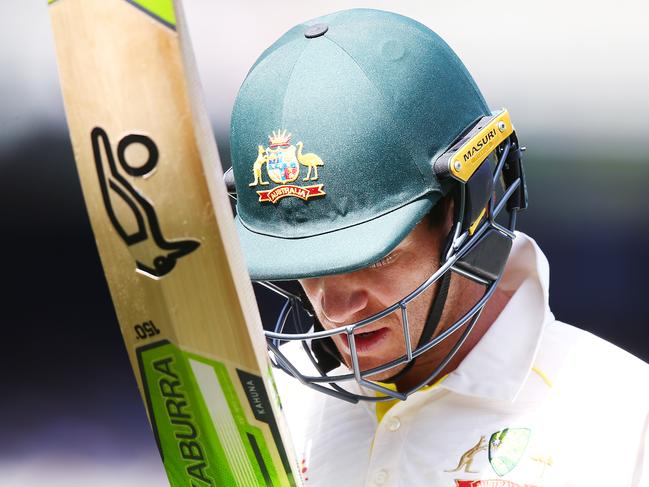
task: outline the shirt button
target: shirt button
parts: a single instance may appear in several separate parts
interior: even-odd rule
[[[401,425],[401,423],[398,417],[394,417],[389,421],[388,428],[390,431],[394,432],[398,431]]]
[[[388,479],[388,474],[387,470],[383,469],[382,469],[378,471],[377,471],[374,476],[374,483],[377,485],[382,485],[386,483]]]

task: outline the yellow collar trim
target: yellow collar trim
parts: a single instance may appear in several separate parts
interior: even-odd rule
[[[549,378],[542,370],[537,367],[532,367],[532,369],[531,370],[537,374],[549,388],[553,388],[553,383]]]
[[[380,423],[385,415],[396,403],[401,402],[397,399],[386,401],[376,403],[376,408],[375,410],[378,422]],[[430,390],[440,385],[448,376],[448,374],[445,375],[431,385],[425,386],[418,391],[417,392]],[[396,391],[396,385],[391,383],[379,383],[378,384],[393,391]]]

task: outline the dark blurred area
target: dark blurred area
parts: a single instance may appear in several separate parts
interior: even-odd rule
[[[0,207],[2,227],[1,253],[4,257],[2,326],[4,349],[0,359],[2,394],[0,409],[4,433],[10,440],[0,442],[0,458],[9,462],[40,451],[44,456],[60,450],[72,451],[81,457],[100,458],[105,452],[126,458],[144,451],[153,456],[157,455],[123,344],[85,210],[67,133],[40,132],[1,150],[0,156]],[[551,268],[551,305],[557,318],[601,336],[645,360],[649,360],[649,329],[644,309],[648,269],[644,252],[649,246],[649,223],[646,190],[649,179],[649,161],[602,156],[598,160],[543,154],[529,141],[526,163],[531,207],[520,219],[520,229],[534,237],[548,257]],[[271,303],[261,302],[264,317],[272,322]],[[221,139],[220,148],[224,165],[228,164],[228,145]],[[101,441],[86,441],[89,428],[101,437]]]

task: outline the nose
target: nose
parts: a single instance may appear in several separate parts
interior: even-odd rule
[[[342,279],[336,276],[323,279],[321,298],[321,305],[322,311],[326,319],[332,323],[341,324],[353,322],[354,315],[366,308],[368,301],[368,293],[364,288],[360,287],[347,275],[347,279]]]

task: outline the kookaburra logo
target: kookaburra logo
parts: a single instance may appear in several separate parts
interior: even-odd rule
[[[125,177],[117,166],[107,133],[101,127],[95,127],[91,133],[92,148],[103,201],[111,223],[128,248],[136,263],[137,270],[141,273],[155,279],[165,276],[173,269],[178,259],[192,252],[201,245],[197,240],[188,239],[168,240],[163,236],[154,206]],[[117,145],[117,160],[122,171],[130,176],[143,178],[151,175],[158,163],[159,151],[153,140],[145,135],[129,134],[122,138]],[[126,151],[133,143],[143,146],[147,153],[146,162],[136,166],[129,164],[126,158]]]

